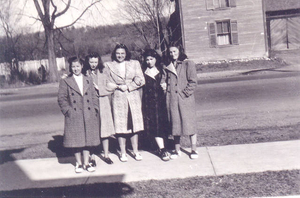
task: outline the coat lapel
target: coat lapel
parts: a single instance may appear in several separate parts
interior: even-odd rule
[[[181,71],[182,70],[183,64],[182,65],[183,61],[177,61],[177,69],[176,70],[179,75]]]
[[[131,65],[129,61],[126,61],[125,64],[126,64],[125,67],[126,72],[125,75],[125,79],[129,78],[127,77],[129,76],[134,72],[134,68],[132,64]]]
[[[80,89],[79,88],[73,76],[71,77],[69,77],[65,79],[65,81],[73,90],[77,92],[81,95]]]
[[[112,61],[110,65],[109,63],[109,67],[112,72],[116,75],[122,79],[123,79],[122,74],[121,76],[120,71],[118,67],[118,63],[114,61],[113,62]],[[127,62],[126,63],[127,65]]]
[[[165,69],[170,71],[171,72],[177,77],[178,77],[174,64],[171,62]]]
[[[91,82],[92,84],[92,81],[90,80],[91,79],[86,76],[83,76],[83,94],[85,94],[90,85]]]

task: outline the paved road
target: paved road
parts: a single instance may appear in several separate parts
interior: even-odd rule
[[[231,78],[200,81],[196,91],[198,126],[199,130],[207,132],[218,130],[237,130],[274,127],[290,126],[299,123],[300,111],[300,77],[294,73],[283,73],[274,75],[260,75],[260,79],[256,76]],[[55,134],[62,134],[63,128],[63,117],[57,105],[57,85],[12,90],[7,92],[1,92],[0,103],[0,117],[1,139],[0,150],[11,146],[8,139],[15,135],[24,136],[32,136],[25,142],[20,140],[20,142],[14,142],[14,146],[35,144],[42,139],[38,137],[44,136],[45,143]]]

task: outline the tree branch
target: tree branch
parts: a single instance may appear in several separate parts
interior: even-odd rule
[[[39,18],[40,16],[41,21],[43,21],[44,15],[40,6],[38,2],[38,0],[33,0],[36,8],[38,12]]]
[[[52,21],[56,20],[55,19],[55,14],[57,11],[57,7],[54,3],[53,0],[50,0],[51,3],[54,8],[54,10],[51,17]]]
[[[67,12],[67,11],[70,7],[71,3],[71,0],[68,0],[68,2],[64,10],[63,10],[55,15],[53,12],[53,18],[56,18],[62,15]],[[51,4],[54,5],[54,4],[55,3]],[[51,1],[52,3],[52,0]]]
[[[84,15],[87,10],[95,4],[100,2],[102,0],[98,0],[94,2],[85,8],[85,10],[79,15],[81,16],[79,16],[70,24],[65,26],[59,27],[57,27],[57,29],[61,29],[69,27],[73,25]]]

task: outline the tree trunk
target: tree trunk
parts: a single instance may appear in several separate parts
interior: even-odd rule
[[[49,73],[49,82],[57,82],[58,78],[58,73],[56,59],[55,51],[54,38],[54,30],[52,29],[48,30],[45,31],[45,32],[47,40],[48,55]]]

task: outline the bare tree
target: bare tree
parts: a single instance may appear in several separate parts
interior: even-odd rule
[[[153,48],[157,48],[163,52],[165,51],[166,40],[167,36],[166,35],[165,26],[171,14],[172,6],[173,5],[170,0],[124,0],[125,5],[124,10],[124,14],[126,18],[130,21],[142,36],[147,43],[149,47]],[[155,40],[151,40],[154,36]]]
[[[68,0],[65,4],[64,10],[58,11],[58,6],[54,2],[54,0],[33,0],[35,5],[35,7],[38,13],[39,18],[38,18],[42,23],[44,29],[46,40],[48,53],[49,67],[50,78],[49,81],[52,82],[56,82],[58,78],[55,50],[54,35],[55,31],[58,30],[72,26],[82,17],[87,10],[97,3],[98,3],[102,0],[93,0],[81,13],[74,21],[67,25],[60,27],[56,27],[55,22],[61,16],[67,13],[71,6],[72,0]],[[64,0],[60,0],[63,2],[64,4]]]
[[[10,63],[10,69],[11,79],[16,79],[20,76],[19,75],[18,61],[20,54],[19,55],[18,43],[19,42],[22,35],[19,28],[17,33],[14,27],[15,27],[18,22],[19,22],[20,18],[13,14],[16,12],[14,5],[16,2],[16,0],[0,0],[1,7],[0,14],[0,29],[2,29],[5,36],[4,53],[3,61]]]

